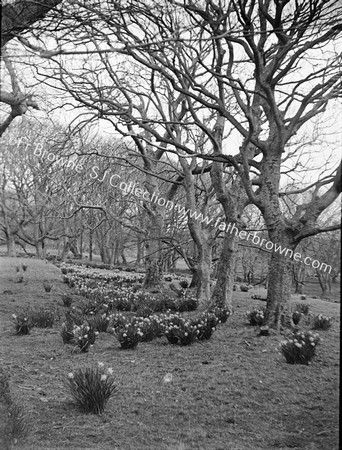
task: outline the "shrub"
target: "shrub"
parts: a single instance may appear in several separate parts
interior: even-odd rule
[[[68,273],[68,269],[64,267],[62,267],[61,270],[62,274],[65,275]]]
[[[92,326],[86,323],[83,324],[79,326],[75,325],[74,324],[73,332],[75,340],[77,344],[80,348],[81,352],[87,352],[90,346],[94,344],[97,336],[98,332],[96,332]]]
[[[298,303],[295,305],[296,311],[297,311],[303,314],[307,315],[309,312],[310,307],[309,304],[305,303]]]
[[[71,306],[73,300],[71,295],[69,294],[65,294],[65,293],[61,295],[61,296],[63,303],[64,306],[69,307]]]
[[[49,328],[53,327],[53,325],[55,318],[55,313],[52,311],[47,309],[41,308],[40,309],[33,311],[30,312],[30,316],[33,326],[40,328]]]
[[[298,311],[294,311],[292,314],[292,318],[294,325],[298,325],[299,322],[302,316],[302,313]]]
[[[116,329],[115,334],[120,344],[122,349],[135,349],[143,337],[143,333],[141,329],[138,325],[132,323],[128,323],[122,327]]]
[[[292,364],[300,364],[307,365],[311,360],[315,356],[316,348],[320,341],[319,335],[311,332],[312,331],[300,332],[297,331],[292,334],[293,335],[280,343],[281,350],[285,357],[287,363]]]
[[[265,314],[265,308],[259,309],[255,308],[251,311],[247,311],[247,318],[251,326],[261,326],[264,324]]]
[[[105,369],[104,364],[99,362],[96,367],[81,368],[74,372],[70,372],[65,380],[65,384],[77,404],[84,412],[96,414],[101,414],[104,410],[106,404],[112,395],[117,392],[117,385],[113,377],[112,378],[113,372],[112,368]]]
[[[330,328],[332,324],[331,321],[332,320],[331,317],[324,316],[323,314],[318,314],[320,315],[315,315],[312,320],[313,320],[313,324],[312,328],[315,329],[317,329],[326,330]]]
[[[31,329],[33,326],[31,319],[28,313],[26,312],[19,312],[21,313],[11,315],[14,322],[16,333],[17,334],[21,335],[25,335],[29,334]]]

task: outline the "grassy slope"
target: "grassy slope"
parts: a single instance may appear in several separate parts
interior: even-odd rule
[[[316,358],[311,366],[289,366],[277,350],[282,336],[258,337],[255,329],[246,325],[244,317],[246,310],[263,303],[250,299],[251,293],[235,292],[235,314],[219,328],[210,341],[183,348],[168,345],[164,339],[138,345],[137,351],[121,351],[113,337],[103,333],[88,354],[80,354],[69,346],[63,346],[59,335],[60,321],[50,330],[33,329],[30,336],[15,336],[10,315],[23,305],[56,307],[60,302],[59,293],[69,290],[61,281],[60,271],[52,265],[39,260],[25,259],[28,266],[23,283],[16,283],[15,266],[24,259],[0,258],[0,363],[10,375],[10,383],[13,396],[20,399],[30,417],[31,434],[26,442],[15,447],[27,450],[67,449],[130,450],[212,450],[303,449],[338,449],[339,305],[309,298],[312,312],[321,312],[334,317],[333,327],[329,331],[320,333],[323,339]],[[121,390],[109,403],[103,417],[81,414],[70,403],[63,385],[63,378],[71,369],[101,361],[113,367]],[[51,294],[44,293],[42,279],[50,279],[55,283]],[[162,383],[166,372],[173,375],[172,383]],[[3,290],[11,290],[13,294],[4,294]]]

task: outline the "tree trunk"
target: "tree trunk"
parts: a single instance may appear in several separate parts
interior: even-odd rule
[[[199,246],[199,259],[197,271],[197,275],[198,279],[196,296],[199,302],[199,308],[203,309],[207,308],[210,297],[210,286],[211,264],[211,245],[209,242],[208,236],[205,236]]]
[[[89,261],[92,261],[93,259],[93,231],[91,230],[89,230]]]
[[[14,257],[16,256],[16,249],[15,236],[11,234],[7,234],[7,243],[6,241],[7,247],[7,251],[9,256]]]
[[[158,287],[162,284],[163,278],[161,251],[161,237],[163,225],[163,217],[155,209],[154,214],[150,214],[150,221],[148,230],[147,234],[146,245],[146,272],[145,279],[143,284],[144,288],[154,288]]]
[[[138,266],[141,265],[144,257],[144,248],[143,243],[140,237],[138,237],[137,240],[137,252],[136,263]]]
[[[197,288],[200,282],[200,276],[197,267],[193,267],[192,269],[191,267],[192,277],[189,288]]]
[[[268,286],[266,312],[266,316],[265,320],[266,324],[274,328],[279,332],[280,330],[281,320],[291,295],[292,287],[292,278],[293,262],[290,256],[286,254],[288,249],[293,251],[295,247],[291,234],[285,230],[273,230],[269,232],[270,240],[277,245],[281,244],[282,248],[287,250],[281,254],[273,250],[271,254],[269,267]]]
[[[330,274],[323,274],[318,270],[316,270],[317,277],[322,291],[320,298],[329,298],[329,295],[327,294],[331,293],[331,287]]]
[[[306,274],[305,270],[305,266],[302,265],[304,264],[300,264],[296,267],[294,264],[293,271],[293,280],[295,288],[295,294],[303,294],[304,282]]]
[[[39,241],[35,243],[37,257],[41,259],[45,259],[46,255],[46,251],[45,246],[43,241]]]
[[[234,279],[236,260],[238,245],[238,239],[233,231],[233,233],[226,232],[224,237],[222,249],[217,268],[217,280],[211,300],[211,304],[220,307],[226,307],[232,310],[232,302]]]

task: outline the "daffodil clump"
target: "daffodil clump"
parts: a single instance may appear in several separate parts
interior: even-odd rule
[[[149,342],[164,335],[165,326],[164,323],[164,315],[152,315],[148,317],[132,317],[131,323],[138,327],[142,331],[141,342]]]
[[[62,301],[64,306],[66,307],[70,307],[72,303],[73,299],[71,295],[66,293],[63,293],[61,296]]]
[[[299,322],[302,316],[302,313],[296,310],[292,314],[292,318],[294,325],[298,325]]]
[[[320,338],[318,334],[310,331],[302,332],[295,331],[290,338],[288,338],[280,343],[281,350],[285,357],[287,363],[292,364],[300,364],[307,365],[315,355],[317,346],[320,342]]]
[[[332,318],[330,317],[325,316],[322,314],[318,314],[313,317],[313,329],[316,329],[327,330],[331,327],[332,323]]]
[[[128,323],[123,326],[112,330],[120,343],[122,349],[135,349],[140,341],[142,340],[144,334],[141,328],[136,324],[132,323]]]
[[[182,317],[177,313],[175,314],[170,314],[166,321],[165,326],[165,335],[170,343],[179,345],[183,346],[190,345],[194,342],[197,336],[197,326],[193,322],[193,321]]]
[[[308,303],[298,303],[295,305],[296,311],[300,312],[305,315],[309,314],[310,307]]]
[[[16,334],[22,335],[26,335],[30,333],[30,331],[33,326],[33,325],[29,316],[30,315],[26,313],[28,312],[21,312],[17,314],[12,314],[12,319],[14,323],[15,327]]]
[[[96,337],[99,333],[90,325],[86,323],[83,324],[79,326],[75,325],[74,325],[73,329],[74,339],[77,344],[80,348],[81,352],[87,352],[90,346],[94,344],[96,339]]]
[[[247,311],[246,315],[250,325],[255,326],[261,326],[264,324],[265,316],[265,308],[259,309],[255,308],[251,311]]]
[[[96,331],[100,333],[105,333],[107,330],[109,325],[110,319],[110,315],[104,313],[102,314],[97,314],[90,319],[89,321],[91,325],[95,330]]]
[[[220,324],[226,323],[226,322],[232,313],[232,310],[226,307],[214,307],[214,308],[210,310],[217,318]]]
[[[96,414],[101,414],[104,410],[106,404],[112,395],[117,392],[117,385],[115,382],[113,375],[113,369],[105,367],[104,363],[99,362],[95,367],[81,368],[73,372],[69,373],[65,380],[65,384],[76,403],[84,412]]]
[[[208,312],[201,315],[201,317],[196,320],[192,321],[192,324],[196,327],[197,331],[197,336],[196,334],[197,339],[202,340],[209,340],[216,328],[216,326],[221,323],[221,322],[217,316],[213,313],[212,312]]]

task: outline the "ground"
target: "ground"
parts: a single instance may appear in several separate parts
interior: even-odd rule
[[[14,258],[0,257],[0,365],[9,376],[11,395],[19,401],[27,416],[30,432],[27,438],[12,447],[22,450],[92,449],[99,450],[231,450],[285,449],[338,450],[338,417],[340,309],[338,303],[307,298],[311,311],[334,317],[331,330],[319,332],[323,340],[311,365],[307,366],[286,364],[284,357],[279,353],[279,344],[284,336],[259,337],[256,328],[247,325],[245,314],[247,310],[265,303],[251,299],[251,293],[235,292],[234,303],[235,311],[226,324],[219,326],[210,341],[186,347],[170,346],[163,337],[150,343],[140,343],[135,351],[121,350],[112,334],[102,334],[88,353],[81,354],[71,346],[64,346],[59,333],[64,314],[60,294],[70,289],[63,283],[60,270],[52,264],[32,258]],[[62,382],[68,373],[76,368],[92,364],[101,361],[113,367],[120,389],[109,402],[103,416],[88,415],[80,412],[74,407]],[[15,336],[11,315],[19,308],[25,306],[50,306],[57,309],[61,316],[52,329],[33,329],[29,336]],[[28,266],[23,282],[19,284],[15,266],[24,261]],[[52,293],[45,293],[42,283],[46,279],[53,283]],[[164,383],[165,374],[172,374],[172,382]],[[299,302],[299,297],[294,297],[293,301]]]

